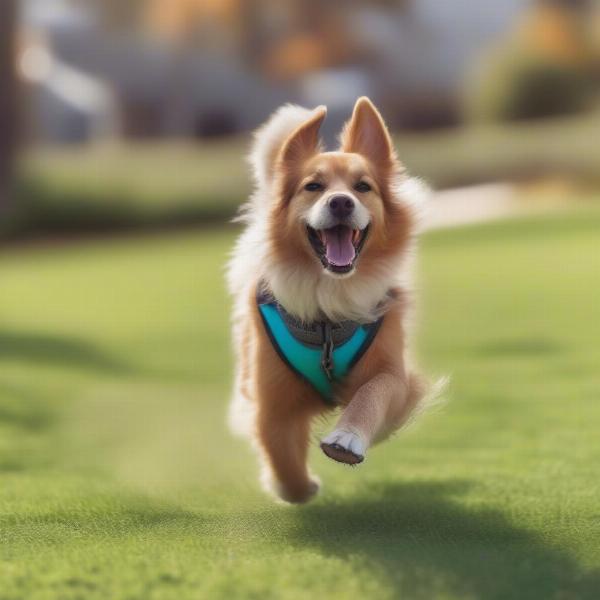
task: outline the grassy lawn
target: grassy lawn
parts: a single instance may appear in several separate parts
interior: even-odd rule
[[[244,158],[249,142],[248,136],[209,143],[157,143],[100,144],[82,147],[38,148],[26,152],[20,160],[17,211],[13,218],[0,225],[0,238],[9,235],[34,235],[41,232],[79,232],[85,229],[143,228],[181,225],[192,222],[222,221],[232,216],[247,192],[248,176]],[[507,125],[474,125],[422,134],[403,132],[395,137],[399,156],[411,171],[437,187],[451,187],[482,182],[533,178],[546,176],[561,177],[597,182],[600,171],[600,153],[592,132],[600,127],[600,111],[565,118]]]
[[[450,403],[397,438],[371,452],[364,466],[353,470],[331,463],[314,448],[311,465],[324,481],[324,492],[311,506],[291,507],[274,504],[257,488],[255,460],[246,445],[228,436],[224,424],[231,368],[222,264],[233,234],[219,231],[87,242],[76,246],[32,246],[3,250],[0,263],[0,599],[71,599],[318,598],[593,599],[600,588],[600,435],[600,326],[598,303],[600,296],[600,214],[597,210],[432,233],[423,242],[419,286],[422,295],[420,350],[431,373],[452,373]]]

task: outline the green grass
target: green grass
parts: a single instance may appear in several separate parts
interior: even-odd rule
[[[21,157],[14,215],[0,224],[0,236],[34,236],[41,233],[79,233],[84,230],[111,230],[117,228],[151,228],[221,221],[231,218],[247,193],[249,180],[243,157],[248,147],[249,137],[202,144],[168,143],[127,144],[103,144],[69,148],[39,148],[28,151]],[[396,138],[399,156],[412,173],[441,188],[491,181],[523,179],[550,176],[597,182],[600,171],[600,156],[595,139],[588,132],[599,129],[600,113],[597,111],[573,117],[507,125],[468,126],[425,134],[400,133]]]
[[[224,221],[234,215],[248,188],[249,179],[244,161],[247,140],[233,139],[202,145],[179,143],[131,144],[101,144],[81,147],[37,148],[24,154],[19,162],[14,215],[3,226],[0,222],[0,234],[7,236],[33,236],[40,233],[79,233],[85,230],[110,230],[120,228],[150,228],[187,225],[200,222]]]
[[[314,448],[310,461],[325,483],[323,493],[311,506],[293,507],[276,505],[257,488],[255,459],[245,444],[229,437],[224,422],[231,370],[222,264],[233,234],[219,231],[88,242],[77,245],[15,247],[0,254],[0,599],[138,599],[362,597],[377,598],[593,599],[600,588],[599,504],[600,425],[599,211],[584,212],[431,233],[423,242],[419,283],[421,306],[420,352],[431,373],[451,373],[450,403],[393,440],[373,450],[364,465],[354,470],[331,463]]]

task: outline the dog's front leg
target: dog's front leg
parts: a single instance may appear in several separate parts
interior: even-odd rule
[[[368,448],[373,444],[385,438],[400,425],[406,412],[408,401],[408,388],[406,382],[397,375],[383,373],[376,376],[360,387],[344,410],[335,430],[322,440],[321,447],[325,454],[337,461],[353,465],[362,462]]]
[[[257,426],[258,440],[262,451],[263,461],[263,484],[272,492],[287,502],[300,503],[308,501],[319,489],[319,481],[310,475],[307,466],[307,456],[309,441],[310,426],[313,414],[309,409],[288,411],[279,408],[262,406],[259,411]]]

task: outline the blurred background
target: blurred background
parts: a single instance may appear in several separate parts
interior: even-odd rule
[[[2,592],[11,598],[231,598],[299,598],[308,589],[315,597],[438,598],[596,598],[600,586],[597,517],[600,403],[598,299],[600,295],[600,0],[0,0],[0,507]],[[251,189],[245,161],[251,132],[283,102],[329,106],[324,135],[331,148],[358,95],[372,98],[391,128],[402,162],[437,189],[419,254],[417,347],[427,373],[452,375],[448,408],[369,455],[367,466],[349,473],[314,451],[310,461],[326,483],[324,495],[300,513],[272,505],[259,491],[256,462],[245,444],[231,438],[224,425],[232,372],[224,265],[238,228],[228,223]]]
[[[508,0],[489,2],[414,0],[334,1],[206,0],[11,0],[2,3],[0,168],[4,237],[154,225],[222,222],[231,215],[247,192],[248,178],[241,158],[247,146],[247,134],[282,103],[328,104],[329,114],[324,134],[330,145],[358,95],[368,95],[379,106],[397,137],[401,156],[411,170],[439,189],[489,181],[560,181],[597,183],[600,155],[591,132],[599,125],[600,6],[594,0]]]

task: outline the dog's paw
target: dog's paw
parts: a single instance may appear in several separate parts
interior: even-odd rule
[[[310,479],[305,485],[291,489],[282,486],[278,486],[277,493],[280,499],[286,502],[294,504],[302,504],[307,502],[313,498],[318,492],[320,488],[320,484],[318,480],[314,479]]]
[[[269,473],[263,473],[262,480],[263,488],[274,496],[279,500],[287,503],[298,504],[306,503],[317,494],[320,488],[320,480],[314,475],[309,479],[305,481],[286,484],[276,479]]]
[[[323,439],[320,446],[323,452],[330,458],[339,462],[351,465],[355,465],[363,462],[366,452],[366,444],[357,432],[345,429],[337,429]]]

